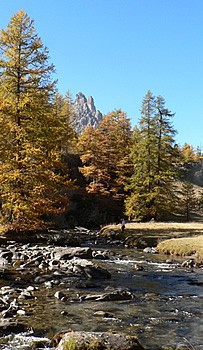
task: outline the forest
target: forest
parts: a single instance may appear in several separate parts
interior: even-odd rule
[[[22,9],[12,17],[6,29],[0,31],[0,161],[1,165],[0,178],[0,225],[19,230],[32,229],[41,229],[49,227],[83,225],[95,228],[107,223],[119,221],[123,217],[133,221],[168,220],[174,216],[189,220],[192,210],[200,207],[203,200],[203,196],[196,196],[194,185],[186,175],[184,170],[188,165],[200,163],[202,158],[201,150],[187,144],[182,147],[176,143],[173,121],[174,112],[169,111],[163,96],[156,96],[149,90],[143,98],[139,121],[133,129],[130,120],[124,111],[115,109],[103,117],[97,128],[87,127],[78,135],[75,126],[78,117],[74,111],[69,89],[64,97],[57,89],[57,82],[54,78],[55,68],[50,62],[48,49],[44,46],[35,30],[34,22]]]

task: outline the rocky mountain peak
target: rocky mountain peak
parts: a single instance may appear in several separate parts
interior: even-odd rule
[[[97,127],[99,122],[102,118],[103,117],[101,112],[95,108],[94,100],[92,96],[88,96],[88,100],[82,92],[79,92],[76,96],[75,101],[74,99],[73,105],[75,112],[78,117],[76,121],[76,131],[80,134],[85,127],[90,125],[94,127],[95,128]]]
[[[87,104],[91,112],[94,114],[96,113],[96,109],[94,104],[94,100],[91,95],[90,97],[89,95],[87,102]]]

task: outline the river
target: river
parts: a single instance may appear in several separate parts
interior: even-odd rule
[[[36,285],[30,274],[23,277],[27,285],[35,287],[34,298],[25,301],[26,314],[18,316],[19,322],[27,325],[28,331],[15,334],[8,334],[0,338],[0,349],[9,350],[42,349],[52,350],[53,346],[45,340],[51,339],[58,332],[65,329],[88,331],[105,331],[122,332],[137,336],[140,343],[148,350],[183,349],[203,350],[203,268],[185,269],[181,267],[181,260],[176,259],[166,262],[167,257],[159,254],[150,254],[138,249],[129,249],[113,245],[107,248],[113,252],[110,259],[98,261],[99,265],[107,269],[111,274],[111,279],[101,280],[90,280],[75,282],[74,278],[50,286],[46,284]],[[112,289],[128,289],[134,296],[132,300],[108,301],[82,300],[82,295],[102,293]],[[1,280],[1,287],[10,286],[18,288],[22,285],[22,278],[18,278],[17,270],[15,277],[12,281],[4,276]],[[69,297],[66,301],[57,299],[55,292],[66,292]],[[134,269],[137,265],[142,268],[138,271]],[[103,250],[102,246],[97,249]]]

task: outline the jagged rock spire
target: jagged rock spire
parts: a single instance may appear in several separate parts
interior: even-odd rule
[[[76,131],[80,134],[85,127],[89,125],[93,126],[95,128],[97,127],[99,122],[102,118],[102,113],[98,110],[96,110],[96,108],[94,104],[94,100],[92,96],[88,96],[88,100],[82,92],[79,92],[76,96],[75,101],[74,99],[73,105],[75,112],[78,117],[75,124],[76,126]]]

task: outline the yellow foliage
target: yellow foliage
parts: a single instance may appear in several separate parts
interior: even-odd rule
[[[24,11],[19,11],[11,20],[7,28],[1,32],[0,42],[1,52],[1,70],[0,105],[0,164],[1,168],[0,177],[0,197],[2,205],[0,222],[17,227],[39,226],[44,225],[46,220],[67,208],[68,200],[63,194],[70,186],[71,182],[64,174],[64,165],[61,160],[61,151],[67,130],[67,114],[56,118],[52,101],[52,96],[55,90],[55,82],[50,78],[54,68],[48,61],[48,51],[42,44],[40,39],[35,33],[33,22]]]

